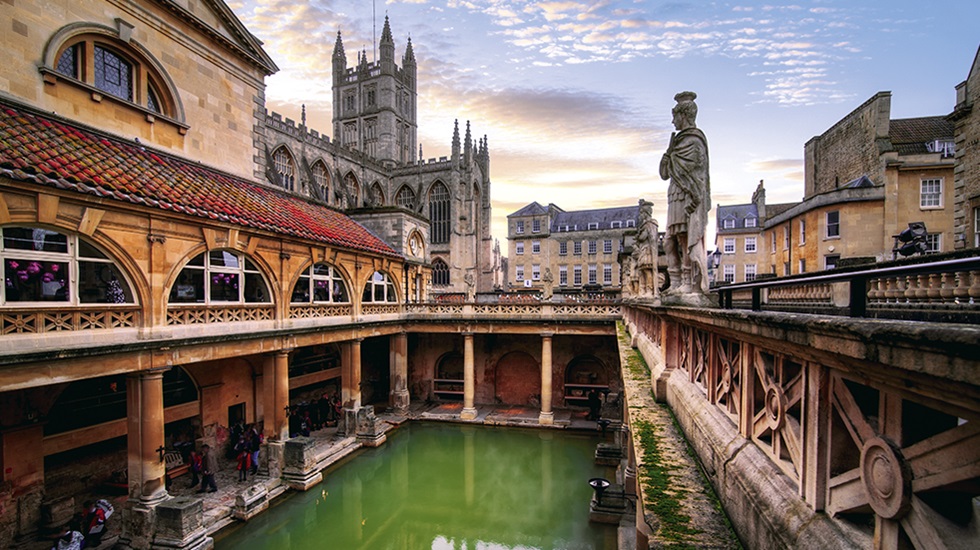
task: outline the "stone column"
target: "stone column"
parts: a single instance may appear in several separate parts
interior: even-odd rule
[[[361,343],[364,338],[356,338],[349,343],[349,380],[344,383],[347,387],[349,398],[349,402],[344,405],[348,408],[355,409],[361,408]]]
[[[466,420],[472,420],[476,418],[477,412],[474,405],[475,391],[475,370],[474,366],[473,333],[471,332],[463,333],[464,339],[464,405],[459,418]]]
[[[288,357],[290,350],[282,350],[266,357],[263,366],[263,399],[264,431],[266,438],[272,440],[285,441],[289,437],[286,409],[289,403]]]
[[[162,369],[131,374],[127,378],[127,426],[129,497],[147,507],[156,505],[169,497],[165,484],[165,464],[163,458],[164,440],[163,375]]]
[[[391,383],[390,406],[399,413],[407,412],[410,402],[410,396],[407,387],[407,354],[408,348],[407,333],[402,332],[394,335],[390,345],[390,377]]]
[[[539,424],[546,425],[552,425],[554,422],[554,414],[552,410],[552,340],[553,336],[550,332],[542,335],[541,370],[541,410],[539,416]]]

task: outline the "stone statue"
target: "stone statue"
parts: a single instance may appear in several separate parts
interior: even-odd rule
[[[543,298],[546,301],[551,300],[553,295],[553,276],[550,270],[550,267],[546,267],[543,275],[542,276],[542,280],[544,285]]]
[[[473,274],[468,270],[464,276],[464,282],[466,286],[465,293],[466,291],[466,302],[473,302],[475,297],[475,283]]]
[[[698,108],[694,101],[697,95],[692,92],[682,92],[675,95],[676,106],[672,109],[673,121],[676,131],[671,136],[670,143],[660,162],[660,174],[663,180],[669,179],[667,225],[664,244],[670,282],[665,294],[697,294],[707,297],[708,287],[707,261],[704,241],[710,203],[710,190],[707,142],[703,132],[694,126]]]
[[[658,226],[652,215],[653,203],[640,199],[639,204],[639,215],[637,235],[632,254],[634,261],[632,266],[633,276],[638,284],[637,292],[640,298],[656,298],[658,293],[656,281],[657,247]]]

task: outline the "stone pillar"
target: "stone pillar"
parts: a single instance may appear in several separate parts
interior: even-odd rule
[[[165,487],[165,464],[163,460],[164,434],[164,423],[162,369],[131,374],[127,378],[128,465],[129,497],[147,507],[154,506],[169,497]]]
[[[289,436],[286,410],[289,403],[288,358],[290,350],[282,350],[266,357],[263,366],[263,396],[264,432],[267,439],[272,440],[285,441]]]
[[[356,338],[345,345],[346,349],[342,354],[342,392],[343,404],[345,408],[354,409],[360,408],[361,404],[361,343],[364,338]]]
[[[475,393],[475,373],[474,362],[473,339],[473,333],[469,332],[463,334],[464,338],[464,405],[459,418],[466,420],[472,420],[476,418],[477,412],[474,405]]]
[[[207,536],[207,532],[203,522],[204,514],[203,503],[201,499],[188,496],[178,496],[157,506],[156,511],[154,540],[151,548],[158,549],[207,550],[214,547],[213,538]]]
[[[299,436],[285,442],[284,455],[283,480],[288,487],[295,490],[305,491],[322,481],[322,473],[317,467],[317,462],[315,454],[316,440],[309,437]]]
[[[390,406],[399,413],[406,413],[410,403],[410,397],[407,387],[407,373],[408,367],[407,362],[408,346],[407,333],[402,332],[394,335],[390,345],[390,377],[391,383]]]
[[[546,425],[552,425],[554,422],[554,414],[552,410],[552,379],[553,375],[552,370],[552,340],[553,336],[550,332],[542,335],[541,368],[541,410],[539,416],[539,424]]]

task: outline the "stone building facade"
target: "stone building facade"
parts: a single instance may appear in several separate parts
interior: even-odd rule
[[[749,205],[718,206],[717,249],[722,253],[718,281],[724,281],[726,268],[733,282],[747,281],[746,270],[781,276],[832,269],[844,261],[885,261],[895,257],[896,236],[916,221],[926,226],[928,252],[952,251],[954,240],[953,214],[955,207],[953,125],[943,116],[890,119],[890,92],[879,92],[826,131],[806,142],[804,197],[801,203],[766,206],[764,193],[757,191]],[[760,228],[756,236],[744,224],[755,218]],[[726,246],[732,256],[726,267]]]
[[[956,166],[954,178],[955,190],[954,194],[955,208],[954,224],[955,228],[955,248],[980,248],[980,150],[980,119],[974,107],[980,95],[980,49],[978,49],[966,80],[956,86],[956,105],[949,118],[955,127]]]
[[[533,202],[508,216],[508,264],[507,283],[510,288],[544,289],[546,272],[551,274],[553,287],[556,291],[588,288],[618,290],[623,285],[619,254],[632,244],[631,239],[635,234],[639,211],[639,206],[573,211],[565,211],[553,204],[546,206]]]

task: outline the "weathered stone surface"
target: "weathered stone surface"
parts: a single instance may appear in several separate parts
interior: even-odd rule
[[[175,497],[155,506],[155,532],[151,549],[166,549],[201,550],[213,547],[213,539],[207,536],[203,523],[203,502],[200,498],[184,497]]]
[[[284,455],[283,479],[290,488],[305,491],[322,481],[322,475],[317,466],[317,461],[315,453],[315,439],[307,437],[296,437],[285,442]]]
[[[264,485],[252,485],[239,493],[236,497],[232,516],[241,521],[247,521],[269,507],[268,492]]]

